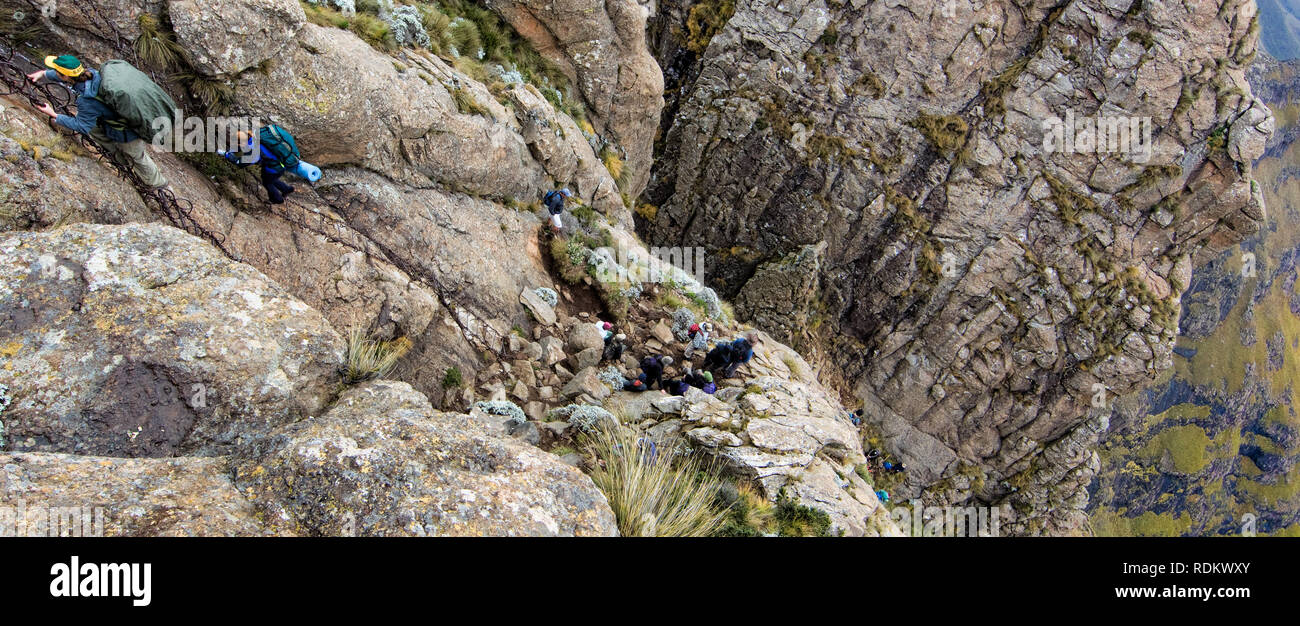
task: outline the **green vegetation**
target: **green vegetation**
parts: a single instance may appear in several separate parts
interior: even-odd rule
[[[455,87],[450,90],[453,100],[456,105],[459,112],[463,114],[478,115],[492,119],[491,112],[478,101],[467,89],[460,87]]]
[[[940,116],[922,112],[919,116],[908,122],[909,126],[915,128],[942,154],[946,156],[952,156],[964,146],[968,131],[968,125],[961,117],[954,115]]]
[[[850,86],[848,90],[851,95],[865,94],[872,98],[879,98],[885,94],[885,87],[883,83],[876,74],[870,71],[864,71]]]
[[[625,165],[624,161],[621,157],[612,147],[607,145],[600,152],[599,157],[609,174],[621,188],[623,184],[623,178],[625,170]]]
[[[378,341],[368,338],[365,333],[359,330],[354,330],[349,333],[344,377],[345,383],[350,384],[387,376],[412,345],[409,339],[402,337],[392,341]]]
[[[698,456],[671,458],[672,445],[661,445],[662,452],[652,460],[639,446],[637,432],[616,427],[597,430],[584,438],[583,446],[601,462],[591,473],[592,481],[604,492],[615,515],[620,533],[624,536],[677,536],[694,537],[711,535],[722,526],[727,512],[714,504],[723,482],[711,472],[709,466]]]
[[[761,496],[755,488],[745,483],[737,487],[726,486],[719,493],[718,505],[726,509],[725,523],[716,531],[715,536],[734,537],[755,537],[769,535],[788,537],[831,537],[831,519],[825,512],[806,506],[798,504],[781,492],[774,503]]]
[[[453,366],[446,369],[441,382],[444,389],[450,389],[461,388],[464,383],[462,374],[460,370],[457,366]]]
[[[148,14],[139,16],[138,23],[141,32],[134,42],[134,48],[136,53],[145,64],[164,70],[171,70],[188,65],[187,52],[174,38],[173,34],[154,17]]]
[[[202,105],[209,114],[220,115],[228,114],[235,99],[235,91],[233,87],[223,81],[210,78],[193,71],[184,71],[173,75],[172,78],[185,86],[189,93]]]
[[[569,115],[582,127],[590,128],[580,98],[570,95],[571,89],[567,77],[555,64],[546,59],[528,42],[494,12],[473,0],[441,0],[437,2],[404,2],[419,11],[420,25],[428,36],[427,44],[414,41],[403,42],[405,46],[426,50],[438,56],[475,80],[495,88],[494,94],[505,89],[505,83],[494,78],[496,70],[488,67],[498,65],[505,71],[515,70],[524,81],[533,85],[559,110]],[[362,0],[356,3],[357,13],[350,17],[322,4],[314,4],[300,0],[309,21],[318,25],[349,30],[381,52],[394,53],[400,48],[387,23],[379,17],[378,2]],[[461,108],[462,112],[478,112],[471,108]]]
[[[561,277],[565,282],[574,285],[580,283],[587,274],[587,265],[585,260],[581,243],[571,238],[557,236],[552,239],[549,246],[552,258]]]
[[[687,16],[687,37],[686,46],[688,50],[697,54],[702,54],[710,42],[724,27],[735,11],[735,0],[705,0],[692,6]]]

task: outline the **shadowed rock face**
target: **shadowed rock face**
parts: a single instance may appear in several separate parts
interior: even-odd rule
[[[702,53],[667,131],[647,194],[658,214],[638,227],[655,244],[703,245],[713,252],[709,278],[726,296],[792,281],[774,280],[767,264],[808,245],[827,244],[815,281],[783,297],[815,310],[790,312],[790,320],[821,317],[818,360],[840,370],[892,450],[907,460],[910,492],[926,489],[937,499],[1019,502],[1018,531],[1070,532],[1082,523],[1075,497],[1049,516],[1024,493],[1077,493],[1097,461],[1072,435],[1093,405],[1139,386],[1169,365],[1180,294],[1186,288],[1197,250],[1232,244],[1256,229],[1264,207],[1249,173],[1272,130],[1272,113],[1251,95],[1242,72],[1256,45],[1253,2],[1193,5],[1119,2],[955,3],[955,14],[943,15],[941,2],[743,2]],[[1138,142],[1103,150],[1082,140],[1071,153],[1044,139],[1047,119],[1150,119],[1150,153]]]
[[[46,233],[9,233],[0,238],[0,309],[8,312],[0,328],[0,344],[5,360],[0,379],[15,400],[4,414],[5,435],[10,449],[129,457],[219,453],[265,426],[289,422],[320,411],[330,399],[343,358],[343,342],[324,319],[252,268],[235,264],[192,236],[162,225],[105,226],[77,225]]]

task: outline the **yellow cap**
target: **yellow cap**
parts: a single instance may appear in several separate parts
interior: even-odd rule
[[[70,55],[56,56],[51,55],[45,58],[45,63],[48,67],[65,76],[74,77],[80,76],[86,70],[77,58]]]

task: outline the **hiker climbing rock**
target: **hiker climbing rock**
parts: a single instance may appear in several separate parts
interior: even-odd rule
[[[662,390],[662,377],[665,367],[672,364],[673,360],[670,356],[651,356],[643,359],[640,363],[644,378],[646,388],[648,389],[659,383]]]
[[[691,387],[688,383],[680,379],[666,379],[661,381],[661,389],[671,395],[680,396],[685,394]]]
[[[261,181],[272,204],[282,204],[286,196],[294,192],[295,188],[280,180],[286,172],[299,170],[303,163],[296,142],[291,134],[281,127],[271,124],[259,129],[257,137],[246,131],[240,131],[237,135],[239,143],[239,151],[222,152],[222,155],[228,160],[241,166],[261,164]]]
[[[562,226],[562,222],[561,215],[565,207],[565,200],[573,195],[571,191],[567,188],[548,191],[543,198],[543,204],[551,215],[551,226],[553,231],[557,232],[561,230]]]
[[[154,119],[172,119],[177,116],[178,107],[169,95],[146,75],[125,61],[117,60],[108,61],[99,70],[87,69],[77,57],[70,55],[46,57],[45,64],[51,69],[34,72],[26,77],[36,84],[43,80],[67,83],[77,95],[75,117],[59,114],[48,102],[38,109],[52,118],[59,126],[87,135],[106,151],[124,158],[130,163],[134,172],[151,190],[166,187],[167,182],[150,156],[146,144],[162,131],[154,127]]]
[[[735,340],[731,343],[730,359],[725,368],[724,378],[730,378],[734,377],[736,370],[739,366],[747,363],[754,356],[753,347],[760,341],[756,333],[751,332],[746,335]]]
[[[645,375],[643,374],[636,379],[631,380],[624,384],[623,388],[625,391],[638,392],[646,391],[648,388],[645,383]]]
[[[707,353],[703,366],[707,370],[715,371],[723,370],[730,364],[731,358],[731,343],[720,343]]]
[[[617,361],[621,359],[626,349],[626,334],[620,333],[606,339],[604,349],[602,355],[602,362]]]
[[[705,351],[708,347],[708,339],[712,331],[712,324],[708,322],[704,322],[691,325],[688,331],[688,338],[689,342],[684,352],[685,359],[691,360],[697,351]]]

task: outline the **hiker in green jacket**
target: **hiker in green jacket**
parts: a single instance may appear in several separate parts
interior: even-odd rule
[[[122,116],[96,97],[101,89],[102,76],[99,71],[87,68],[73,55],[46,57],[45,64],[51,69],[34,72],[28,75],[29,80],[38,84],[41,80],[66,82],[78,96],[76,102],[77,113],[75,117],[57,113],[50,104],[46,103],[38,109],[54,119],[55,123],[70,130],[90,136],[99,145],[110,152],[124,157],[132,166],[136,174],[152,189],[164,188],[168,183],[148,153],[145,140],[127,126]]]

